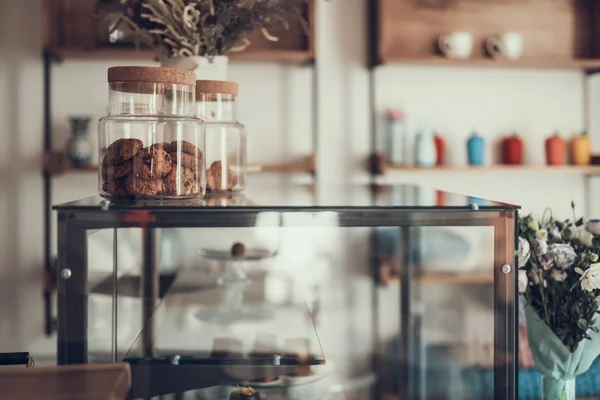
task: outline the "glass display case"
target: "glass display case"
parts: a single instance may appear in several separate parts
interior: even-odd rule
[[[516,399],[516,270],[515,257],[517,206],[411,186],[384,187],[354,186],[322,189],[279,185],[219,196],[175,201],[117,201],[94,197],[55,206],[58,216],[58,364],[128,361],[132,368],[131,398],[217,399],[242,398],[280,399]],[[242,388],[253,388],[247,393],[237,392]]]

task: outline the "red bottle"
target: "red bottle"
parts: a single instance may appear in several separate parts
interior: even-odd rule
[[[566,141],[559,136],[557,132],[554,135],[546,139],[545,143],[545,147],[546,159],[547,165],[566,165],[567,154]]]
[[[523,142],[521,138],[515,133],[513,136],[507,137],[502,140],[502,160],[503,164],[516,165],[521,165],[523,162]]]
[[[445,162],[445,155],[446,147],[444,138],[440,135],[435,133],[434,140],[436,151],[436,161],[435,165],[438,166],[442,166]]]

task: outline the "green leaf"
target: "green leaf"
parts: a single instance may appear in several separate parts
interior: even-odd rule
[[[600,329],[596,326],[591,326],[589,329],[596,333],[599,333],[600,331]]]
[[[583,225],[584,223],[584,222],[583,218],[581,218],[574,224],[578,227]]]
[[[583,330],[587,330],[588,327],[587,322],[585,319],[579,319],[577,322],[578,327]],[[578,303],[577,308],[579,308],[579,304]],[[576,312],[579,314],[579,311]]]

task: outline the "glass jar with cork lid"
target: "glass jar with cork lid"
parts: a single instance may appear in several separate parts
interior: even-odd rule
[[[244,125],[238,122],[236,111],[236,100],[238,93],[238,84],[234,82],[199,80],[196,84],[196,116],[203,119],[206,123],[206,144],[207,190],[212,193],[240,191],[246,189],[247,145],[246,131]]]
[[[195,116],[195,72],[169,68],[147,67],[112,67],[108,71],[110,113],[99,121],[99,194],[110,199],[174,199],[203,196],[206,190],[205,153],[205,123]]]

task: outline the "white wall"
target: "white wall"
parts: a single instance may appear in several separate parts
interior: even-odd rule
[[[40,156],[42,149],[42,87],[41,40],[37,21],[41,19],[41,1],[0,1],[0,124],[4,146],[0,146],[0,223],[4,228],[0,242],[0,349],[47,349],[53,347],[53,341],[42,340],[41,283],[42,253],[42,189]],[[507,132],[518,129],[526,140],[528,162],[542,164],[542,139],[556,128],[565,133],[581,130],[585,124],[582,107],[584,94],[583,77],[579,72],[519,70],[476,70],[448,68],[382,67],[376,71],[378,119],[387,107],[400,105],[406,108],[413,129],[424,120],[447,135],[451,162],[462,163],[464,159],[464,139],[474,127],[490,142]],[[317,70],[319,75],[319,120],[318,155],[319,187],[326,187],[342,182],[365,182],[368,178],[363,164],[370,151],[368,93],[368,72],[366,68],[365,0],[318,2]],[[282,161],[291,156],[307,154],[311,148],[311,68],[237,63],[231,69],[231,78],[241,83],[240,118],[248,126],[250,138],[250,159],[252,163]],[[429,173],[386,177],[387,181],[407,181],[522,204],[526,212],[552,206],[557,215],[568,215],[571,198],[583,205],[583,180],[575,175],[563,176],[551,173],[455,175]],[[132,63],[115,60],[107,62],[68,61],[53,68],[53,116],[56,147],[62,146],[67,138],[67,116],[71,114],[90,114],[96,119],[104,113],[106,105],[106,68],[111,65]],[[54,201],[60,202],[96,193],[95,175],[66,175],[55,180]],[[356,246],[357,256],[346,254],[348,260],[364,259],[351,268],[364,276],[353,283],[358,294],[352,300],[359,308],[369,300],[365,255],[361,246]],[[250,181],[283,181],[285,177],[257,177]],[[350,313],[344,317],[359,323],[362,313]],[[594,100],[600,96],[600,89],[589,93]]]

